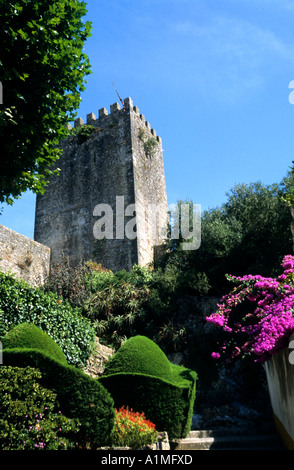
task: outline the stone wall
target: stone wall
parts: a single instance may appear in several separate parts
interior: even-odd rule
[[[163,240],[167,238],[166,230],[168,225],[167,212],[167,200],[161,138],[157,136],[155,131],[140,113],[138,108],[134,106],[131,116],[132,149],[133,157],[135,198],[137,215],[138,251],[138,263],[143,265],[151,261],[160,247]]]
[[[122,269],[130,270],[134,264],[144,265],[153,261],[154,247],[161,244],[160,236],[152,237],[154,222],[149,223],[146,210],[151,203],[161,207],[159,217],[160,223],[165,228],[167,224],[167,202],[161,143],[161,140],[129,98],[126,98],[122,109],[118,103],[111,105],[109,115],[105,108],[100,109],[98,119],[93,113],[87,114],[87,124],[92,126],[87,138],[81,133],[69,137],[59,144],[64,153],[55,165],[60,168],[60,176],[53,176],[44,194],[37,197],[35,224],[35,240],[51,248],[52,263],[59,262],[63,254],[68,256],[72,264],[78,263],[81,259],[99,262],[106,268],[116,271]],[[102,204],[112,209],[112,237],[97,238],[97,232],[104,215],[99,209]],[[75,121],[76,132],[87,130],[81,118]],[[128,227],[131,236],[125,236]]]
[[[84,372],[94,378],[99,378],[103,374],[106,364],[110,358],[114,355],[115,351],[111,348],[107,346],[101,344],[97,336],[95,339],[95,345],[93,351],[91,355],[88,359],[87,363],[84,369]]]
[[[24,280],[33,286],[42,285],[49,273],[50,265],[50,249],[4,226],[0,225],[0,270],[6,273],[10,272],[15,274],[18,277]]]

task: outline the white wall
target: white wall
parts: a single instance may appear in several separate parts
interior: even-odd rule
[[[294,365],[290,359],[291,349],[285,348],[265,363],[265,368],[267,379],[272,408],[275,415],[283,426],[287,434],[287,440],[294,442]],[[289,341],[294,340],[293,336]]]

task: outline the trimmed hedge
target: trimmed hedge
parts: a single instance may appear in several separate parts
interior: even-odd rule
[[[168,380],[169,381],[173,381],[173,376],[171,366],[171,364],[162,350],[154,341],[144,336],[136,336],[129,339],[120,347],[116,353],[108,362],[105,366],[104,375],[111,375],[122,372],[127,373],[135,373],[144,374]]]
[[[34,288],[21,279],[16,278],[10,274],[5,274],[0,271],[0,311],[2,318],[0,324],[0,337],[5,335],[11,328],[18,324],[27,323],[32,323],[39,327],[49,335],[61,348],[66,357],[68,363],[80,367],[84,367],[92,351],[96,336],[95,331],[89,320],[83,317],[79,309],[71,307],[69,303],[53,293],[45,292],[41,287]]]
[[[186,437],[190,431],[196,391],[197,374],[193,371],[170,363],[161,349],[151,340],[141,335],[128,339],[124,344],[109,361],[106,366],[104,374],[99,378],[99,382],[103,384],[113,397],[116,408],[123,406],[128,406],[136,411],[145,413],[147,419],[155,423],[158,430],[167,431],[170,438]]]
[[[90,443],[93,448],[105,445],[108,443],[109,436],[114,425],[115,412],[113,400],[108,391],[96,380],[87,375],[81,370],[69,365],[65,365],[51,356],[39,350],[31,348],[13,348],[3,350],[3,364],[15,367],[31,367],[40,370],[42,376],[39,383],[46,388],[53,390],[57,397],[61,412],[66,416],[70,418],[78,418],[80,422],[79,442]]]
[[[31,348],[40,350],[51,356],[65,365],[67,365],[66,358],[59,345],[57,345],[53,339],[45,332],[33,324],[25,323],[24,324],[20,324],[11,329],[4,337],[2,343],[3,348],[7,349],[16,348]]]

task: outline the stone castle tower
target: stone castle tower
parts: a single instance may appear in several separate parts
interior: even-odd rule
[[[51,248],[51,264],[60,261],[64,253],[73,265],[82,260],[93,260],[114,271],[123,269],[130,270],[134,264],[145,265],[153,261],[155,252],[165,237],[167,225],[167,200],[161,141],[130,98],[126,98],[122,107],[117,103],[110,106],[110,115],[105,108],[100,109],[98,118],[92,113],[87,115],[87,125],[80,119],[76,119],[73,134],[60,143],[63,153],[54,166],[60,168],[60,174],[52,176],[44,194],[37,196],[35,220],[35,240]]]

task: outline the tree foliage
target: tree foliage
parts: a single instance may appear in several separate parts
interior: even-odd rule
[[[55,145],[68,134],[67,125],[74,117],[80,103],[80,94],[85,88],[84,77],[91,72],[88,58],[83,51],[84,44],[90,33],[91,24],[83,19],[86,13],[86,3],[78,0],[60,0],[56,2],[52,0],[18,0],[12,1],[0,0],[1,14],[0,41],[1,45],[0,56],[0,80],[3,86],[3,104],[0,109],[1,174],[0,179],[0,202],[11,203],[27,189],[37,192],[42,192],[52,171],[48,168],[58,159],[59,151]]]
[[[222,295],[229,288],[229,284],[225,277],[225,274],[240,275],[257,273],[266,276],[276,275],[283,257],[292,251],[292,240],[290,227],[291,217],[289,209],[281,197],[285,192],[288,186],[286,179],[280,184],[264,185],[260,182],[248,184],[238,184],[227,193],[227,200],[220,206],[203,212],[201,222],[201,244],[199,250],[183,251],[180,246],[174,246],[159,264],[165,271],[175,266],[178,270],[178,277],[184,280],[189,277],[190,285],[193,277],[198,276],[202,273],[210,287],[208,294]]]

